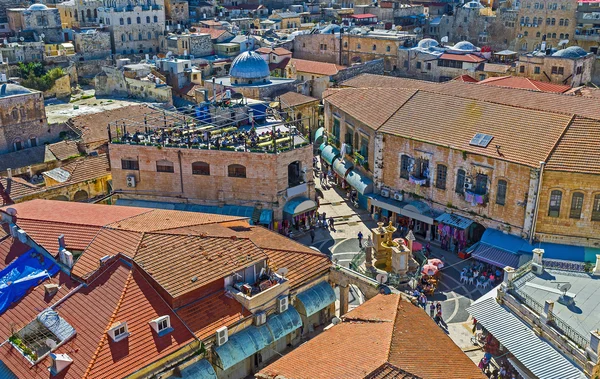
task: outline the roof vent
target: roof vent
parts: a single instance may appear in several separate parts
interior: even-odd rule
[[[68,356],[70,355],[64,354],[59,354],[51,353],[49,355],[51,359],[51,366],[48,368],[52,376],[55,376],[69,366],[74,360]]]

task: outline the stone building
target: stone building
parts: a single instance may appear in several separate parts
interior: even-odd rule
[[[98,17],[98,8],[103,6],[102,0],[71,0],[56,4],[56,7],[60,14],[63,29],[66,29],[99,26]]]
[[[285,119],[296,121],[296,127],[305,135],[312,136],[319,126],[319,119],[321,118],[320,103],[319,99],[294,92],[287,92],[277,97],[279,103]]]
[[[45,44],[42,42],[13,42],[0,46],[0,52],[4,60],[8,60],[10,64],[21,62],[27,63],[36,61],[40,62],[44,60],[45,50]]]
[[[526,0],[521,3],[518,14],[517,29],[516,49],[523,51],[530,51],[538,49],[545,50],[553,47],[558,48],[566,44],[570,44],[575,34],[576,18],[576,13],[577,7],[576,3],[569,0],[548,1],[544,0]]]
[[[96,76],[94,80],[97,96],[116,96],[133,98],[153,102],[172,103],[172,89],[158,76],[152,72],[152,66],[141,64],[135,65],[126,65],[120,68],[108,67],[102,67],[102,72]]]
[[[544,52],[536,52],[520,55],[517,64],[516,76],[524,76],[536,80],[561,84],[565,84],[574,87],[584,85],[592,81],[592,74],[593,68],[596,58],[594,54],[586,52],[584,49],[578,46],[572,46],[558,51],[551,50],[549,55]]]
[[[295,36],[292,47],[293,54],[293,58],[314,61],[324,62],[337,64],[341,64],[341,57],[340,50],[341,46],[339,34],[329,33],[315,33],[313,34],[304,34]]]
[[[334,81],[333,79],[338,73],[346,68],[346,67],[335,64],[316,61],[311,61],[294,58],[290,60],[286,67],[286,77],[294,79],[305,84],[307,94],[312,97],[321,98],[324,91],[332,85]]]
[[[112,54],[110,33],[95,29],[88,29],[80,31],[75,30],[73,33],[74,39],[75,51],[86,60],[97,59],[104,59]]]
[[[2,84],[0,87],[0,123],[2,131],[0,138],[0,154],[16,151],[41,145],[45,143],[53,142],[58,139],[58,132],[55,128],[48,125],[46,117],[43,94],[37,91],[27,89],[27,88],[12,84]]]
[[[138,0],[132,3],[124,0],[114,1],[108,0],[104,0],[104,6],[98,9],[99,22],[107,27],[111,34],[112,53],[125,55],[129,54],[158,53],[160,49],[159,46],[159,38],[163,35],[165,28],[165,20],[164,7],[161,2],[152,1],[151,3]]]
[[[189,13],[189,5],[188,1],[184,0],[164,0],[165,13],[166,21],[167,25],[178,26],[186,26],[190,24]]]
[[[412,41],[416,38],[415,34],[399,31],[373,30],[375,31],[365,30],[360,34],[349,34],[347,33],[342,35],[342,43],[341,64],[347,66],[357,63],[371,61],[377,59],[384,59],[384,66],[386,71],[392,71],[399,67],[398,56],[397,52],[400,46],[404,46],[407,41]]]
[[[7,14],[9,23],[9,27],[14,33],[29,32],[33,32],[39,36],[44,35],[44,42],[57,43],[64,41],[64,36],[62,30],[61,18],[58,9],[54,8],[48,8],[45,4],[32,4],[28,9],[20,8],[7,9]]]
[[[577,17],[575,32],[573,37],[574,43],[588,51],[589,51],[595,54],[600,54],[600,29],[598,25],[600,18],[600,8],[598,7],[598,3],[584,3],[582,2],[577,4],[577,9],[576,13]]]
[[[198,57],[202,57],[210,55],[214,55],[215,50],[212,41],[211,35],[207,33],[186,33],[182,34],[169,34],[166,38],[166,50],[171,52],[174,55],[186,57],[191,56]]]

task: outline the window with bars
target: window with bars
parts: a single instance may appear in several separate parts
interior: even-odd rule
[[[549,208],[548,215],[550,217],[559,217],[560,213],[560,209],[562,198],[562,192],[558,190],[552,190],[550,196]]]
[[[446,189],[447,172],[447,168],[445,165],[439,164],[437,165],[436,182],[436,188],[441,189]]]
[[[411,158],[410,157],[406,155],[402,155],[401,158],[401,166],[400,177],[405,179],[409,179],[409,174]]]
[[[122,169],[125,170],[139,170],[139,162],[138,160],[128,159],[121,159]]]
[[[464,194],[464,190],[466,173],[464,169],[459,169],[457,172],[456,185],[455,192],[460,194]]]
[[[496,199],[496,204],[503,205],[505,205],[507,188],[507,181],[503,180],[498,180],[497,190]]]
[[[206,175],[206,176],[210,175],[210,166],[208,163],[199,161],[200,162],[196,162],[192,163],[192,174],[195,175]]]
[[[591,220],[594,221],[600,221],[600,194],[596,194],[598,195],[595,195],[592,209],[592,213]]]
[[[228,166],[228,176],[231,177],[242,178],[246,178],[246,167],[242,165],[237,164],[233,164]]]
[[[156,161],[156,170],[157,172],[170,173],[174,173],[174,166],[172,162],[166,160]]]
[[[576,192],[572,194],[572,199],[569,217],[575,219],[580,219],[581,217],[583,205],[584,198],[584,194],[582,193]]]

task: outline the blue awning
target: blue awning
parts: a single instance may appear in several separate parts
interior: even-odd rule
[[[518,254],[505,250],[480,242],[479,242],[469,249],[473,258],[493,265],[502,268],[509,266],[516,269],[532,259],[532,254]]]
[[[345,178],[348,171],[352,169],[353,168],[353,164],[342,159],[336,159],[333,164],[332,166],[334,171],[343,178]]]
[[[337,299],[334,291],[328,282],[324,281],[297,295],[297,300],[299,301],[298,308],[299,312],[307,317],[312,315],[331,304]]]
[[[259,327],[254,326],[250,326],[229,337],[228,342],[215,348],[215,352],[219,360],[221,368],[225,370],[242,361],[261,350],[274,341],[271,333],[267,326],[264,325]]]
[[[277,314],[269,317],[266,324],[269,328],[272,334],[273,334],[274,340],[278,340],[283,337],[289,334],[302,326],[302,321],[300,315],[296,309],[292,307],[289,307],[288,310],[280,314]]]
[[[373,192],[373,182],[367,177],[355,170],[351,170],[346,177],[347,183],[355,189],[362,195],[368,194]]]
[[[446,225],[460,229],[466,229],[474,222],[469,219],[455,214],[443,213],[442,215],[438,216],[435,220]]]
[[[307,212],[316,209],[318,206],[316,202],[312,200],[305,197],[297,197],[290,200],[284,205],[283,212],[293,216]]]
[[[481,242],[515,254],[526,253],[531,254],[534,247],[525,240],[520,237],[513,235],[504,233],[498,230],[492,229],[486,229],[481,238]]]
[[[321,156],[327,163],[331,165],[336,158],[340,156],[340,151],[333,146],[332,145],[328,145],[322,144],[319,149],[321,150]]]
[[[194,212],[208,213],[233,216],[237,216],[251,218],[255,208],[253,207],[232,205],[216,206],[195,204],[183,203],[160,202],[140,200],[126,199],[118,199],[115,204],[123,206],[130,206],[148,208],[157,209],[176,210]]]
[[[320,127],[315,131],[314,138],[314,143],[317,144],[318,144],[323,142],[321,141],[324,133],[324,127]]]
[[[441,17],[437,17],[432,20],[431,20],[429,24],[432,26],[435,26],[440,24],[442,18]]]
[[[273,221],[273,211],[271,210],[265,210],[267,209],[263,210],[262,209],[259,220],[259,224],[268,225]]]
[[[217,375],[213,367],[207,359],[202,359],[187,367],[181,371],[181,378],[186,379],[218,379]]]

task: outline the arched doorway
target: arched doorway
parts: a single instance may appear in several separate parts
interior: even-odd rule
[[[84,190],[80,190],[76,192],[73,198],[73,201],[78,202],[86,202],[88,199],[88,193]]]

